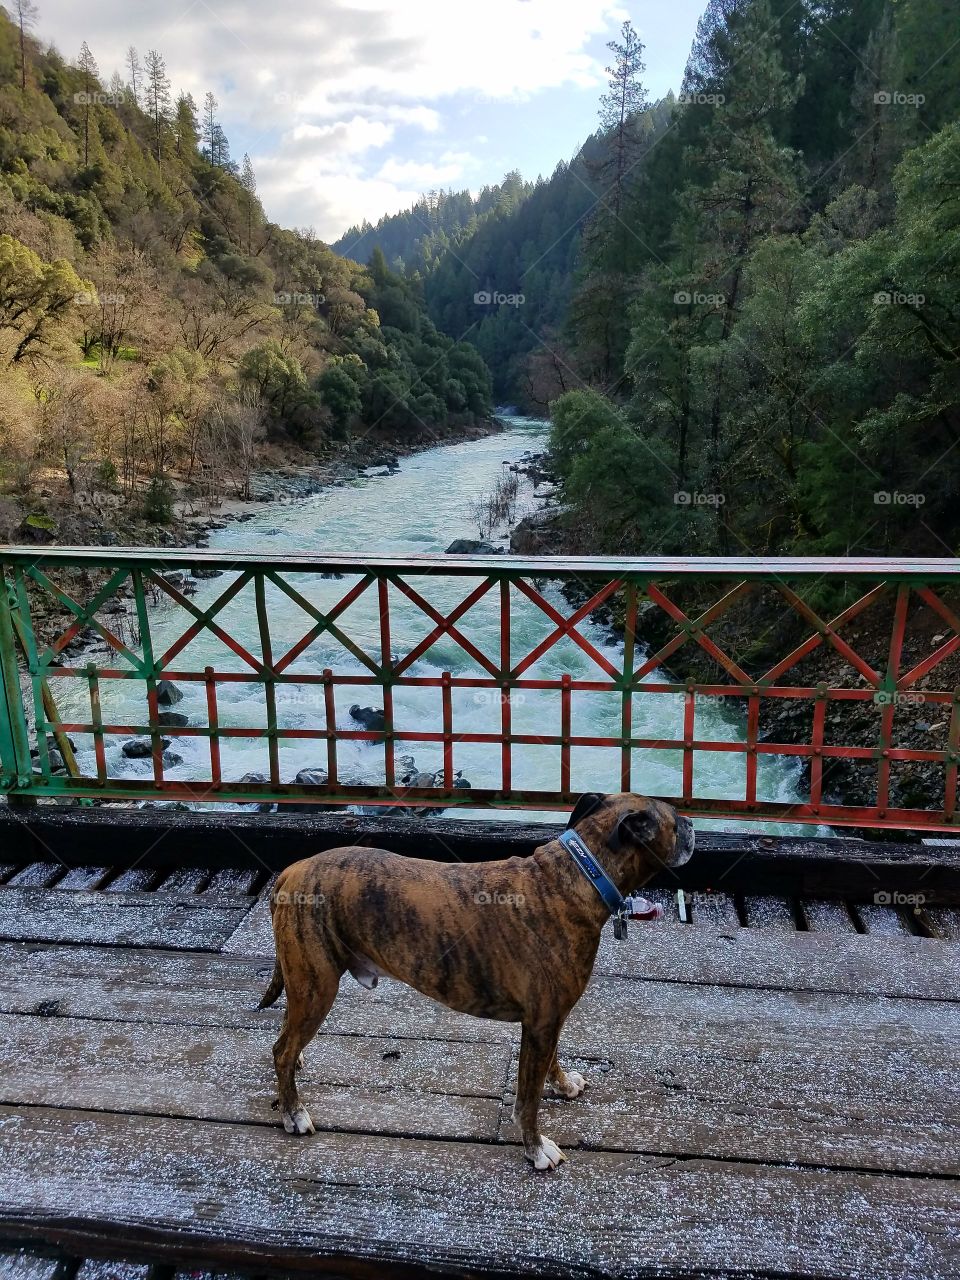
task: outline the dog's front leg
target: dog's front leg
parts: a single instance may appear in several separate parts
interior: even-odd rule
[[[519,1123],[526,1156],[538,1170],[554,1170],[566,1158],[553,1141],[538,1131],[538,1113],[547,1073],[555,1057],[561,1024],[553,1024],[546,1027],[523,1023],[522,1031],[517,1094],[513,1117]]]

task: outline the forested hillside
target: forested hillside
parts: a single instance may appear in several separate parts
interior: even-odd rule
[[[0,11],[0,493],[5,534],[32,508],[34,487],[43,468],[58,468],[78,501],[95,488],[114,490],[160,519],[169,514],[170,477],[244,487],[261,441],[312,453],[343,449],[355,430],[416,434],[427,428],[484,418],[490,407],[490,375],[473,348],[442,335],[425,315],[415,286],[383,269],[370,271],[337,255],[308,232],[284,230],[264,218],[249,158],[234,163],[210,93],[200,109],[189,95],[174,96],[161,53],[129,51],[128,76],[104,85],[86,43],[72,62],[30,37],[34,6],[22,4],[23,30]]]
[[[416,226],[431,209],[383,221],[359,241],[368,251],[378,236],[422,287],[432,317],[445,331],[474,343],[493,369],[496,393],[537,410],[553,404],[556,455],[571,515],[568,541],[579,550],[726,552],[848,551],[954,553],[960,542],[960,364],[960,14],[933,0],[709,0],[678,97],[650,106],[643,86],[645,51],[629,22],[611,49],[610,85],[600,105],[600,128],[574,160],[511,204],[464,220],[465,203],[458,196],[456,228],[412,253]],[[501,303],[474,302],[477,293],[512,295]]]
[[[579,387],[554,403],[556,455],[572,514],[569,537],[588,550],[716,552],[956,553],[960,534],[960,46],[957,13],[930,0],[797,2],[790,0],[712,0],[700,26],[674,122],[652,153],[626,169],[620,218],[595,211],[568,333]]]
[[[527,393],[527,357],[541,332],[556,336],[566,317],[572,291],[581,222],[595,200],[584,161],[579,153],[569,164],[561,162],[550,179],[525,182],[517,172],[508,173],[501,184],[483,188],[476,198],[468,191],[429,192],[407,211],[352,228],[334,246],[335,250],[367,264],[375,252],[381,252],[393,268],[419,284],[432,320],[447,333],[462,336],[479,350],[493,371],[495,396],[501,401],[521,400],[527,407],[546,409],[546,403],[537,407]],[[495,303],[494,295],[510,298],[511,302]]]

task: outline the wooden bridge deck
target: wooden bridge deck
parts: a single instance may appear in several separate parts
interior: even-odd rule
[[[692,921],[634,926],[625,945],[606,930],[596,973],[562,1040],[561,1057],[590,1077],[591,1089],[576,1103],[545,1102],[545,1128],[570,1155],[558,1176],[537,1175],[525,1163],[509,1118],[518,1047],[516,1028],[456,1015],[391,981],[368,993],[347,978],[326,1027],[310,1049],[302,1089],[321,1132],[298,1142],[283,1134],[274,1110],[271,1050],[280,1014],[255,1008],[271,964],[264,872],[74,870],[51,864],[3,867],[0,910],[0,1276],[35,1280],[159,1280],[176,1275],[437,1275],[956,1278],[960,1269],[960,908],[946,906],[927,913],[837,901],[693,894]]]

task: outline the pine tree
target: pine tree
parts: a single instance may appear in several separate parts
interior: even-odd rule
[[[148,112],[154,123],[154,133],[155,151],[158,167],[162,170],[162,155],[164,130],[169,122],[170,108],[170,86],[163,57],[156,50],[149,50],[146,55],[145,66],[147,81],[146,95]]]
[[[19,41],[21,90],[24,91],[26,86],[26,35],[35,25],[39,15],[33,0],[14,0],[14,16],[19,30]]]
[[[249,255],[252,251],[252,229],[257,187],[255,174],[249,154],[245,153],[243,159],[239,177],[239,181],[244,193],[244,199],[246,223],[246,250]]]
[[[609,200],[613,217],[619,221],[623,211],[626,179],[642,152],[642,134],[639,117],[647,106],[646,92],[640,80],[645,68],[643,60],[644,47],[630,21],[624,21],[621,33],[622,43],[610,42],[607,47],[615,56],[613,65],[605,68],[610,78],[608,91],[601,99],[600,119],[602,128],[608,139],[608,154],[596,173],[603,185],[609,187]]]
[[[181,93],[177,99],[174,120],[175,149],[178,156],[192,156],[196,149],[199,139],[199,128],[196,105],[192,95]]]
[[[856,140],[845,162],[845,177],[872,190],[884,190],[892,207],[892,189],[890,185],[894,168],[907,145],[917,119],[916,109],[901,101],[904,75],[892,10],[888,7],[878,25],[871,34],[859,62],[852,98],[852,132]]]
[[[608,47],[616,57],[607,71],[610,77],[608,91],[600,100],[601,133],[598,156],[587,166],[598,198],[585,232],[582,278],[572,310],[573,327],[581,353],[586,356],[588,369],[608,387],[621,363],[628,335],[625,321],[630,295],[631,243],[637,238],[624,217],[630,177],[636,170],[644,150],[646,95],[639,77],[644,69],[643,46],[629,20],[623,23],[621,42],[610,42]]]
[[[203,154],[210,164],[214,164],[213,146],[215,138],[215,132],[217,124],[216,115],[218,103],[212,91],[207,91],[204,100],[201,135],[204,143]]]
[[[212,163],[218,167],[231,172],[235,171],[235,165],[231,162],[229,144],[226,134],[219,122],[215,124],[211,143]]]
[[[126,53],[126,65],[130,77],[129,81],[135,105],[139,106],[141,102],[142,68],[137,49],[131,44]]]
[[[95,86],[99,86],[99,68],[89,47],[85,40],[82,44],[77,64],[84,77],[83,103],[84,153],[84,167],[89,166],[89,132],[91,104]]]
[[[755,244],[795,216],[799,194],[795,156],[776,141],[771,121],[795,102],[802,85],[790,84],[780,56],[769,0],[754,0],[731,16],[728,23],[730,70],[724,81],[723,101],[713,108],[713,120],[705,131],[702,160],[709,175],[705,183],[691,185],[684,194],[687,207],[698,224],[705,251],[703,293],[721,297],[722,324],[713,356],[708,421],[710,483],[717,494],[723,491],[723,424],[726,348],[736,321],[745,266]],[[720,520],[721,550],[726,552],[726,525]]]

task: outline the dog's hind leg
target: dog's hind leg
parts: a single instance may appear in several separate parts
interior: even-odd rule
[[[561,1025],[555,1023],[546,1027],[536,1026],[524,1022],[522,1028],[517,1094],[514,1115],[520,1126],[526,1156],[538,1170],[555,1170],[566,1158],[553,1141],[538,1131],[538,1113],[547,1073],[555,1058]]]
[[[571,1099],[579,1097],[587,1087],[587,1083],[583,1075],[575,1071],[566,1071],[560,1066],[556,1050],[547,1073],[547,1096]]]
[[[296,1069],[304,1048],[314,1036],[331,1008],[337,993],[340,975],[327,958],[319,972],[314,968],[305,982],[287,984],[287,1010],[282,1028],[273,1050],[279,1089],[279,1101],[284,1127],[288,1133],[302,1135],[316,1132],[310,1115],[300,1098],[296,1078]]]

